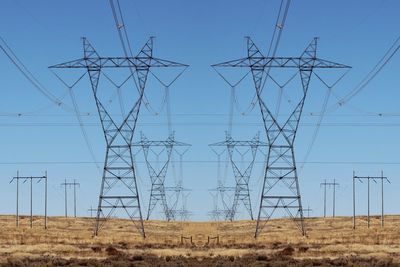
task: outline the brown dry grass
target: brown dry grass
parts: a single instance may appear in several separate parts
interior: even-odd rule
[[[145,226],[147,238],[143,239],[136,233],[132,223],[122,219],[112,219],[106,223],[105,227],[98,237],[92,237],[94,221],[89,218],[77,218],[49,217],[49,230],[42,229],[43,218],[35,217],[34,228],[30,230],[28,217],[21,218],[21,226],[16,229],[14,216],[0,216],[0,264],[10,258],[25,259],[23,258],[47,257],[89,259],[105,259],[109,257],[114,257],[130,255],[139,258],[150,254],[156,257],[212,258],[221,257],[228,257],[241,258],[250,255],[257,257],[286,256],[296,259],[310,259],[354,257],[384,259],[393,259],[394,263],[400,263],[400,216],[387,216],[385,228],[379,227],[379,217],[372,218],[372,226],[369,230],[366,226],[366,217],[357,217],[358,228],[352,231],[352,221],[350,217],[324,218],[311,218],[306,220],[307,236],[303,237],[290,219],[281,219],[271,220],[266,226],[262,235],[257,240],[253,237],[255,225],[255,221],[219,222],[178,222],[146,221]],[[208,236],[212,237],[219,236],[219,244],[214,240],[207,244]],[[181,236],[193,238],[193,245],[187,239],[181,244]]]

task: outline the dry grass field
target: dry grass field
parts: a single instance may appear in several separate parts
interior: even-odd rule
[[[357,217],[358,229],[352,230],[352,217],[322,218],[306,218],[307,236],[303,237],[290,219],[273,219],[259,238],[253,239],[255,221],[222,222],[179,222],[145,221],[147,239],[143,239],[135,232],[131,222],[121,219],[110,219],[98,237],[92,237],[94,220],[90,218],[75,218],[49,217],[48,230],[43,230],[43,217],[35,217],[33,230],[29,226],[29,217],[22,217],[20,227],[15,228],[15,216],[0,216],[0,266],[289,266],[345,266],[400,266],[400,216],[387,216],[384,229],[380,227],[379,217],[372,217],[372,227],[367,229],[365,217]],[[219,237],[219,241],[212,238]]]

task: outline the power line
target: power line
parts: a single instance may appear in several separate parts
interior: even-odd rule
[[[400,117],[400,111],[398,112],[371,112],[359,114],[353,114],[349,113],[345,114],[325,114],[324,117],[380,117],[378,118],[387,117]],[[8,112],[0,111],[0,117],[70,117],[77,116],[74,114],[38,114],[35,112]],[[176,117],[229,117],[231,114],[219,113],[171,113],[171,116]],[[320,117],[321,115],[320,111],[305,113],[303,117]],[[80,115],[82,117],[94,117],[99,115],[94,112],[81,112]],[[142,117],[153,117],[156,115],[150,114],[143,114]],[[245,117],[258,117],[259,115],[254,114],[250,114]],[[244,115],[240,114],[233,114],[234,117],[244,117]],[[282,113],[278,116],[286,116],[291,114]],[[122,114],[111,114],[110,115],[115,116],[119,116]],[[168,116],[167,115],[159,114],[158,117]]]
[[[337,79],[332,85],[328,85],[319,75],[314,72],[314,74],[327,88],[327,93],[324,99],[323,105],[321,109],[320,115],[310,143],[308,147],[305,155],[303,161],[307,161],[310,155],[318,136],[320,129],[322,121],[326,113],[328,105],[329,100],[334,87],[337,85],[350,70],[349,68],[344,74]],[[303,169],[304,165],[305,164],[301,165],[300,169]]]
[[[348,102],[360,93],[381,71],[393,57],[397,53],[400,48],[400,35],[382,57],[367,75],[348,93],[340,99],[339,98],[337,103],[328,109],[330,113],[336,110]]]
[[[0,39],[4,45],[0,44],[0,48],[13,64],[19,71],[34,87],[36,89],[44,96],[50,101],[57,106],[63,107],[64,105],[67,109],[67,106],[62,101],[62,99],[58,98],[51,93],[32,73],[26,66],[17,56],[3,38],[0,35]]]
[[[368,127],[400,127],[400,123],[368,122],[334,122],[330,123],[299,123],[300,126],[307,127]],[[26,122],[17,123],[11,122],[10,123],[4,122],[5,123],[0,123],[0,127],[78,127],[82,126],[78,123],[58,122],[40,122],[36,123]],[[187,127],[200,126],[216,126],[221,127],[227,124],[223,123],[214,122],[216,123],[206,122],[183,122],[179,123],[174,123],[175,126],[183,126]],[[155,122],[143,122],[141,123],[137,123],[137,126],[148,127],[156,127],[169,125],[167,123]],[[255,122],[253,123],[235,123],[232,125],[241,126],[262,127],[262,123]],[[102,124],[92,122],[82,123],[86,127],[98,127]]]
[[[95,163],[97,160],[92,146],[89,138],[86,132],[86,130],[84,126],[84,124],[80,115],[80,113],[78,105],[73,91],[72,88],[70,88],[68,89],[74,108],[75,113],[79,124],[80,129],[86,145],[90,154]],[[100,173],[100,167],[96,162],[96,166]]]
[[[384,161],[308,161],[304,162],[300,161],[297,163],[303,163],[315,165],[400,165],[400,162]],[[10,161],[6,162],[0,162],[0,165],[38,165],[42,164],[55,165],[65,165],[84,164],[105,163],[100,161],[96,162],[90,161]],[[183,160],[182,163],[215,163],[215,160]],[[264,164],[264,161],[256,161],[253,163],[260,164]],[[136,163],[143,164],[146,162],[144,161],[136,161]],[[180,160],[176,160],[173,162],[177,163],[181,162]],[[226,161],[222,160],[221,163],[229,162],[231,161]],[[247,161],[242,161],[245,163]]]

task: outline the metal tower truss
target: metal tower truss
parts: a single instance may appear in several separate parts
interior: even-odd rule
[[[178,186],[171,190],[177,190],[179,191],[175,191],[176,195],[176,200],[172,206],[173,206],[172,211],[174,215],[175,220],[184,221],[188,221],[193,214],[193,213],[188,210],[187,207],[187,198],[189,197],[190,193],[190,192],[185,194],[184,191],[188,191],[188,190]],[[178,205],[180,199],[180,208],[178,208]]]
[[[227,220],[228,216],[232,207],[232,198],[235,191],[235,187],[230,187],[225,185],[226,181],[227,172],[229,165],[229,154],[226,147],[216,147],[210,146],[211,150],[217,155],[217,187],[209,190],[214,202],[214,209],[209,212],[208,214],[212,220],[217,221],[223,220]],[[227,162],[226,161],[224,174],[222,174],[221,167],[221,156],[226,154]]]
[[[226,141],[221,142],[212,144],[209,146],[225,146],[227,149],[235,178],[236,183],[234,197],[232,205],[227,215],[226,219],[232,221],[236,218],[235,217],[239,203],[241,201],[249,214],[251,219],[253,220],[253,214],[250,195],[249,182],[253,168],[259,146],[266,146],[267,144],[259,141],[259,133],[250,141],[235,141],[228,133],[226,136]],[[249,161],[245,163],[243,159],[246,154],[250,153],[251,157]],[[241,164],[235,160],[235,154],[237,154],[240,156]]]
[[[351,68],[348,66],[317,58],[317,38],[314,38],[301,55],[300,57],[265,57],[259,50],[250,38],[247,38],[247,57],[235,60],[213,65],[214,68],[228,67],[235,68],[249,68],[251,72],[262,117],[268,143],[268,149],[266,169],[265,171],[255,233],[256,238],[260,233],[265,225],[277,209],[284,209],[291,218],[295,219],[296,224],[304,236],[305,232],[303,220],[303,213],[298,178],[294,153],[294,143],[307,93],[309,88],[310,79],[315,69]],[[289,116],[282,122],[278,121],[277,117],[266,104],[267,97],[263,97],[262,93],[265,82],[268,78],[272,79],[270,69],[278,69],[282,70],[284,68],[291,68],[298,71],[298,74],[301,81],[301,93],[298,102],[291,103],[294,109],[289,112]],[[272,93],[268,90],[268,94]]]
[[[148,208],[147,221],[156,207],[157,203],[161,203],[161,204],[166,221],[174,220],[174,213],[172,208],[168,203],[166,193],[165,180],[172,154],[175,147],[188,147],[191,145],[184,143],[175,141],[173,133],[164,141],[149,141],[142,133],[141,137],[141,141],[133,144],[133,146],[140,146],[144,152],[144,156],[151,182],[151,187],[150,198]],[[151,153],[156,157],[155,164],[151,161],[149,153]],[[162,161],[159,157],[165,154]],[[161,167],[156,167],[159,163],[161,163]],[[155,151],[154,148],[159,148],[159,151]],[[178,188],[181,189],[182,185]]]
[[[236,191],[236,187],[235,186],[229,187],[231,186],[225,186],[222,181],[218,181],[218,186],[212,191],[217,191],[218,195],[217,196],[219,195],[221,204],[222,204],[222,208],[219,208],[218,203],[215,209],[218,215],[218,219],[229,220],[229,216],[232,212],[232,207],[233,207],[232,203],[232,199],[234,196]]]
[[[184,192],[190,191],[190,190],[183,187],[183,183],[181,179],[174,186],[165,187],[165,191],[167,192],[168,201],[170,208],[171,211],[174,215],[174,219],[177,220],[182,220],[184,211],[183,213],[184,207],[183,209],[184,206],[186,210],[186,205],[187,197],[188,197],[190,193],[185,194]],[[188,210],[187,212],[189,216],[191,214]]]
[[[52,66],[48,68],[55,69],[81,69],[88,74],[91,84],[93,94],[104,134],[105,139],[107,146],[103,173],[94,233],[96,236],[108,217],[109,219],[117,209],[125,211],[138,230],[141,235],[145,238],[145,232],[143,223],[133,158],[132,149],[132,143],[147,80],[151,68],[188,67],[186,65],[153,57],[153,38],[150,38],[138,54],[134,57],[101,57],[85,37],[83,41],[84,54],[83,58]],[[125,70],[129,70],[126,80],[131,79],[136,83],[137,95],[131,98],[133,102],[120,122],[117,119],[109,109],[107,103],[100,96],[100,91],[106,92],[110,90],[99,90],[100,78],[102,74],[105,76],[104,70],[113,70],[111,69]],[[73,86],[81,79],[80,78]]]
[[[226,198],[227,196],[227,192],[235,192],[235,187],[228,187],[223,185],[221,181],[218,181],[218,186],[215,188],[210,190],[210,191],[214,191],[215,193],[210,192],[210,193],[213,198],[214,209],[209,212],[208,214],[213,221],[227,220],[228,216],[231,212],[231,204],[227,204],[231,202],[231,201],[227,202]],[[222,208],[220,208],[220,203],[222,204]]]

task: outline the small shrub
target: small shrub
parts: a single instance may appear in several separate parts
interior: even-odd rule
[[[98,253],[102,251],[102,248],[99,246],[94,246],[90,248],[93,250],[91,251]]]
[[[115,256],[120,255],[120,253],[116,248],[112,246],[108,246],[106,249],[107,254],[110,256]]]
[[[289,245],[290,246],[285,247],[280,253],[281,255],[290,256],[293,254],[294,250],[294,248],[293,247]]]

